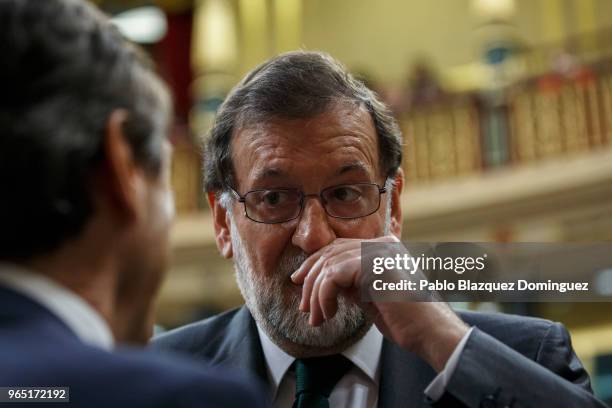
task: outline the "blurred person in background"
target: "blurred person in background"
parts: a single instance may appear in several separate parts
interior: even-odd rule
[[[445,302],[362,302],[359,295],[361,280],[361,244],[365,242],[400,242],[402,223],[400,200],[404,180],[401,165],[401,134],[395,121],[374,94],[327,54],[312,52],[292,52],[275,57],[252,71],[235,87],[218,112],[205,152],[205,179],[218,249],[224,257],[234,259],[237,282],[247,305],[156,337],[153,348],[186,352],[194,357],[254,373],[268,383],[275,407],[344,407],[495,406],[605,406],[592,395],[589,377],[572,349],[568,332],[561,324],[535,318],[470,312],[455,313]]]
[[[70,407],[228,407],[263,406],[265,397],[247,379],[216,369],[206,369],[199,364],[117,346],[142,345],[150,338],[153,325],[153,300],[168,262],[168,233],[175,210],[169,183],[171,148],[166,136],[171,122],[171,102],[167,90],[141,51],[124,41],[105,16],[88,3],[78,0],[0,0],[0,39],[2,52],[0,70],[0,183],[2,187],[0,213],[0,387],[69,387]]]
[[[419,58],[413,65],[408,79],[407,90],[408,103],[407,110],[424,106],[430,105],[445,98],[445,92],[441,85],[432,65],[426,58]]]

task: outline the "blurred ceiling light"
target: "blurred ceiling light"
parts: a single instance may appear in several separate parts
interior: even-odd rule
[[[475,15],[481,18],[497,20],[506,20],[510,19],[514,16],[516,8],[514,0],[472,0],[472,9]]]
[[[233,69],[237,59],[237,51],[236,24],[231,2],[224,0],[197,0],[195,4],[192,49],[192,60],[196,72],[229,71]]]
[[[153,6],[145,6],[128,10],[114,16],[111,20],[118,28],[121,33],[128,39],[134,42],[142,44],[152,44],[157,42],[165,36],[167,31],[167,22],[165,14],[160,8]]]

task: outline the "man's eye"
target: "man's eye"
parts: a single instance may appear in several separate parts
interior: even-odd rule
[[[286,195],[281,192],[277,191],[270,191],[265,193],[264,193],[262,197],[262,201],[267,205],[273,206],[276,205],[282,204],[282,202],[286,200]]]
[[[351,202],[356,200],[360,198],[361,194],[359,190],[354,188],[348,187],[339,187],[332,190],[332,198],[339,201],[346,202]]]

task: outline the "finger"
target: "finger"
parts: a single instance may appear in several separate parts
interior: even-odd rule
[[[320,249],[311,255],[301,265],[291,276],[292,281],[296,284],[302,283],[309,271],[320,258],[325,255],[332,256],[336,253],[341,252],[356,246],[360,246],[361,240],[355,239],[346,239],[340,238],[333,241],[328,245]]]
[[[342,262],[336,265],[330,270],[321,274],[325,277],[321,281],[317,291],[319,306],[325,319],[328,320],[334,317],[338,308],[338,297],[341,291],[352,288],[358,287],[357,278],[359,274],[360,259],[353,257]]]
[[[308,312],[310,310],[309,305],[313,287],[316,280],[321,270],[321,265],[325,262],[327,258],[322,256],[317,260],[307,272],[308,272],[303,281],[301,302],[300,303],[300,310],[304,312]]]
[[[350,279],[358,274],[360,261],[359,250],[355,250],[343,253],[323,264],[317,275],[310,297],[310,304],[311,320],[314,325],[318,325],[321,321],[330,319],[335,313],[337,309],[337,297],[338,293],[342,287],[350,287],[352,284]],[[324,284],[334,286],[336,281],[340,286],[336,292],[335,289],[327,289],[331,292],[325,301],[325,305],[320,301],[321,288]],[[328,309],[332,312],[329,316],[327,313]]]
[[[290,278],[296,284],[301,284],[305,278],[307,274],[316,262],[319,260],[323,253],[323,248],[308,257],[293,273]]]
[[[310,317],[309,321],[312,326],[317,326],[321,324],[325,319],[318,300],[318,292],[322,282],[326,277],[326,273],[322,271],[318,276],[314,284],[313,291],[310,300]]]
[[[323,247],[309,256],[291,276],[292,281],[297,284],[302,283],[305,279],[311,269],[318,263],[320,259],[325,257],[331,254],[334,249],[333,242],[328,245]]]
[[[331,244],[326,247],[327,249],[318,251],[306,260],[291,278],[295,284],[303,283],[302,290],[302,296],[299,308],[304,312],[309,312],[309,302],[313,286],[315,282],[322,264],[333,257],[338,253],[342,254],[344,246],[334,247]]]
[[[331,255],[327,254],[321,257],[312,267],[304,280],[302,291],[302,296],[300,304],[300,310],[304,312],[310,311],[310,301],[313,291],[314,285],[324,265],[331,265],[334,263],[341,262],[346,259],[352,257],[358,249],[351,251],[346,251]]]

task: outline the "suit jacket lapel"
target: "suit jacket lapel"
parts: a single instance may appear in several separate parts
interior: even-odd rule
[[[383,342],[381,357],[381,374],[379,390],[379,408],[410,407],[408,408],[429,406],[425,400],[424,390],[435,377],[436,373],[432,368],[421,359],[414,354],[403,350],[386,339]]]
[[[256,374],[262,382],[268,384],[268,377],[263,352],[260,341],[255,322],[247,308],[243,306],[233,317],[228,327],[228,332],[218,349],[218,353],[211,359],[211,363],[215,365],[229,365],[241,370]]]

